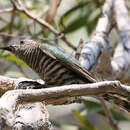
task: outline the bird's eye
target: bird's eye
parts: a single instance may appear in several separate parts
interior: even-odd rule
[[[24,44],[24,40],[23,42],[21,39],[20,44]]]

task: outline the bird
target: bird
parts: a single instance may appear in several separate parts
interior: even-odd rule
[[[84,68],[80,65],[79,61],[77,60],[69,54],[67,53],[62,49],[53,45],[45,44],[44,43],[42,44],[39,42],[29,39],[22,39],[14,41],[14,43],[5,47],[0,48],[1,49],[9,51],[21,59],[40,76],[41,79],[45,81],[45,83],[44,87],[52,87],[64,85],[77,84],[93,83],[96,82],[95,78],[93,78],[91,74]]]
[[[25,88],[36,88],[41,88],[45,87],[46,88],[53,87],[57,87],[62,85],[79,84],[96,83],[97,81],[85,68],[81,66],[78,60],[77,60],[68,53],[67,53],[62,49],[56,46],[43,43],[43,44],[34,40],[30,39],[20,39],[18,40],[14,40],[12,44],[5,47],[0,47],[0,49],[8,51],[12,53],[24,61],[30,68],[36,72],[45,83],[44,85],[40,85],[39,83],[35,82],[28,81],[22,82],[20,87],[24,89]],[[110,93],[106,93],[102,95],[103,99],[113,104],[113,103],[121,108],[126,109],[124,110],[130,111],[130,106],[129,101],[126,101],[121,98],[118,99],[115,95]],[[61,100],[58,100],[54,103],[52,104],[56,105],[63,104],[67,104],[71,102],[66,98],[65,98],[60,101]],[[29,84],[31,82],[33,85]]]
[[[18,40],[13,40],[13,42],[11,42],[11,44],[5,47],[1,47],[0,49],[8,51],[12,53],[16,56],[24,61],[30,68],[36,72],[45,83],[46,84],[42,85],[36,82],[32,81],[24,81],[19,83],[18,88],[19,89],[31,89],[46,88],[64,85],[77,84],[93,83],[96,82],[95,78],[93,78],[91,74],[84,68],[80,65],[79,61],[74,58],[71,54],[67,53],[62,49],[56,46],[43,43],[42,45],[41,43],[31,39],[20,39]],[[60,101],[61,100],[59,100],[52,104],[58,105],[61,104],[68,104],[79,101],[80,97],[76,97],[76,98],[70,100],[66,99],[66,98]]]

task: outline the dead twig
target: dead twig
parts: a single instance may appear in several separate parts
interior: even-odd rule
[[[50,23],[51,23],[54,18],[56,14],[56,13],[60,0],[51,0],[50,6],[50,10],[48,15],[46,19],[47,22]]]
[[[75,48],[67,39],[66,36],[62,33],[60,33],[49,24],[45,21],[40,18],[38,18],[30,13],[24,6],[22,2],[20,0],[14,1],[16,0],[11,0],[12,4],[16,7],[17,10],[22,12],[26,14],[29,18],[33,19],[33,20],[41,25],[49,30],[55,35],[56,35],[56,37],[61,39],[70,47],[75,50],[76,50],[76,46]]]
[[[82,48],[83,44],[83,40],[81,38],[80,40],[75,54],[75,58],[78,60],[79,60]]]

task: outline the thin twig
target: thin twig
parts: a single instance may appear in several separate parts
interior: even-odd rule
[[[68,46],[75,50],[76,50],[76,47],[75,47],[68,41],[66,37],[63,33],[59,33],[55,28],[52,27],[54,26],[52,26],[45,21],[40,18],[38,18],[30,13],[24,6],[22,2],[19,0],[17,0],[17,4],[15,0],[11,0],[12,4],[15,6],[17,10],[23,12],[24,13],[29,17],[41,25],[49,30],[55,35],[58,37],[56,38],[59,38],[63,40]]]
[[[11,34],[13,30],[14,26],[13,28],[15,17],[15,6],[13,9],[11,18],[9,26],[9,34]]]
[[[111,126],[114,130],[119,130],[119,128],[115,119],[114,120],[106,104],[105,105],[105,100],[104,102],[103,98],[99,98],[102,105],[104,109],[104,111],[108,119]]]
[[[21,29],[21,31],[20,31],[16,34],[21,34],[23,32],[27,29],[28,29],[27,32],[29,29],[29,27],[34,24],[35,21],[33,20],[31,20],[28,24]],[[39,18],[45,15],[45,14],[48,10],[49,9],[47,5],[43,10],[40,10],[42,11],[38,14],[37,18]],[[36,35],[37,38],[38,34],[37,34],[33,34]],[[42,29],[42,31],[43,31],[43,30]]]
[[[15,9],[13,8],[9,8],[5,9],[1,9],[0,12],[1,13],[8,13],[13,11]]]
[[[46,19],[46,22],[51,23],[54,18],[56,14],[56,13],[60,0],[51,0],[50,6],[50,10]]]
[[[75,57],[78,61],[81,53],[81,52],[83,44],[83,40],[81,38],[80,40],[75,54]]]

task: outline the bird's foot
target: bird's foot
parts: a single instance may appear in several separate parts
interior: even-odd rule
[[[23,81],[19,83],[17,88],[15,89],[39,89],[44,88],[44,84],[41,84],[35,81]]]

